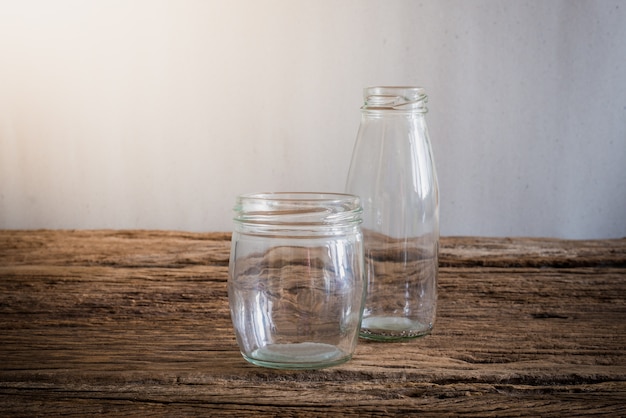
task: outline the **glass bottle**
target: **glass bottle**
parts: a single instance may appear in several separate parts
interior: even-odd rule
[[[346,192],[360,196],[363,208],[363,231],[367,285],[367,294],[360,334],[365,338],[377,340],[403,340],[430,334],[435,321],[437,293],[439,227],[438,184],[425,117],[427,97],[423,89],[418,87],[371,87],[364,89],[365,102],[346,185]]]
[[[362,209],[358,197],[343,194],[295,193],[262,193],[238,196],[236,204],[229,269],[228,292],[231,315],[238,344],[244,358],[254,364],[267,367],[290,369],[315,369],[343,363],[351,358],[357,343],[365,293],[362,238],[360,226]]]

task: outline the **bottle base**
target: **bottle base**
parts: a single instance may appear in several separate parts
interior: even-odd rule
[[[317,369],[329,367],[344,363],[351,359],[352,355],[345,352],[333,345],[320,343],[304,342],[305,343],[281,344],[272,344],[265,346],[253,351],[249,356],[242,353],[244,359],[253,364],[264,367],[279,369],[289,369],[296,370]]]
[[[412,320],[408,318],[400,317],[376,316],[363,318],[360,333],[360,337],[366,339],[380,341],[398,341],[414,339],[425,336],[430,334],[433,328],[432,324],[424,324],[418,321]]]

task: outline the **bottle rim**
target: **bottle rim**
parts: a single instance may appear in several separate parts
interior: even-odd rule
[[[374,86],[372,87],[367,87],[363,90],[364,104],[361,109],[370,111],[399,110],[423,113],[427,112],[426,104],[428,101],[428,97],[425,93],[425,88],[414,86]]]

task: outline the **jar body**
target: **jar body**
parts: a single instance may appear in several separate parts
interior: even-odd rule
[[[363,208],[363,226],[367,287],[367,295],[361,330],[361,337],[379,340],[393,340],[414,338],[430,333],[434,325],[436,315],[439,231],[439,203],[437,178],[425,118],[426,97],[421,88],[365,88],[366,103],[362,110],[362,115],[345,191],[361,197]]]
[[[353,196],[326,194],[278,194],[239,196],[235,229],[232,237],[228,288],[231,316],[240,350],[245,359],[254,364],[267,367],[291,369],[315,369],[343,363],[351,358],[357,343],[365,293],[362,235],[360,228],[361,207],[358,198]]]

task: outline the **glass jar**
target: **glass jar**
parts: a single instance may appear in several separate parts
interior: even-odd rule
[[[425,119],[427,96],[421,87],[371,87],[364,90],[365,102],[346,186],[346,192],[360,196],[363,207],[363,226],[367,287],[367,296],[361,329],[361,337],[378,340],[400,340],[422,336],[431,332],[435,321],[437,293],[439,227],[439,202],[437,178]]]
[[[365,292],[362,237],[360,226],[362,209],[358,197],[343,194],[297,193],[264,193],[238,196],[236,204],[229,269],[228,291],[231,316],[240,350],[245,360],[260,366],[289,369],[315,369],[339,364],[351,359],[357,343]]]

